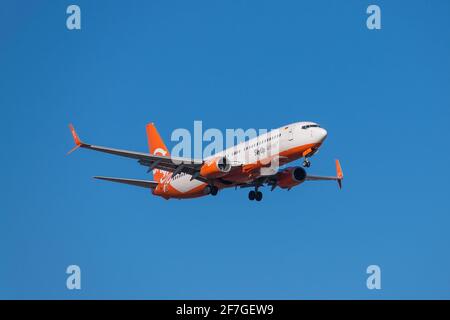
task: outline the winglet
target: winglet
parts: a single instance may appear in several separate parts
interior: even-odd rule
[[[79,146],[80,144],[81,146],[81,141],[78,136],[75,130],[75,129],[72,124],[69,124],[69,127],[71,131],[75,144]]]
[[[75,147],[70,150],[67,154],[69,154],[76,150],[78,148],[83,144],[79,138],[75,130],[75,129],[72,124],[69,124],[69,127],[71,131],[74,141],[76,145]]]
[[[339,160],[336,159],[335,161],[336,165],[336,174],[338,179],[337,180],[339,188],[340,189],[342,189],[342,186],[343,174],[341,166]]]

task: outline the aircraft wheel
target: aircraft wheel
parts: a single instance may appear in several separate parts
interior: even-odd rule
[[[259,192],[256,192],[255,196],[255,200],[257,201],[261,201],[263,197],[263,196],[262,192],[258,191]]]
[[[305,167],[309,168],[311,164],[309,160],[305,159],[303,162],[303,167]]]
[[[256,194],[255,191],[254,192],[253,190],[249,192],[248,197],[250,201],[251,199],[251,201],[255,199]]]
[[[214,186],[209,187],[211,188],[211,192],[210,192],[212,196],[216,196],[218,192],[218,187]]]

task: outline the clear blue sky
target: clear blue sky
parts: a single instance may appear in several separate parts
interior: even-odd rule
[[[74,1],[82,10],[82,31],[68,31],[65,26],[67,1],[21,1],[3,1],[0,13],[0,91],[2,154],[0,234],[0,298],[450,298],[450,207],[449,203],[450,153],[448,146],[450,113],[450,5],[448,1]],[[146,152],[145,124],[153,120],[168,141],[173,128],[192,128],[193,120],[202,120],[205,128],[273,128],[299,120],[315,120],[329,131],[328,139],[310,167],[311,174],[334,174],[334,158],[340,158],[345,176],[344,189],[339,191],[334,183],[308,183],[290,191],[266,191],[262,203],[247,201],[247,191],[226,190],[218,196],[189,201],[165,200],[151,196],[147,190],[92,180],[94,174],[136,178],[152,178],[134,161],[83,150],[66,157],[73,144],[67,125],[71,121],[86,142]],[[366,27],[366,7],[373,2],[382,7],[382,31],[369,31]],[[82,290],[77,292],[66,290],[66,266],[77,263],[82,269]],[[366,266],[376,264],[382,268],[382,291],[371,291],[366,288]]]

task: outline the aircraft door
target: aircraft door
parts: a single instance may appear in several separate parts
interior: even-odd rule
[[[293,141],[294,136],[293,129],[294,129],[293,126],[289,126],[287,130],[287,137],[288,141]]]
[[[293,131],[293,127],[291,126],[287,126],[282,129],[282,141],[288,145],[290,145],[293,141],[294,135]]]

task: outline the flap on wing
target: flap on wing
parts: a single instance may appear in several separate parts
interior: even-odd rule
[[[94,178],[96,179],[109,181],[114,182],[131,185],[147,188],[154,189],[158,184],[157,182],[153,181],[143,180],[131,179],[117,178],[111,177],[95,176]]]

